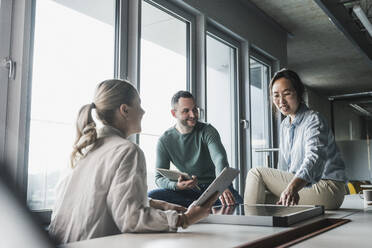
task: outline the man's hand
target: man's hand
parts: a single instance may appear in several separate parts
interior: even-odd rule
[[[192,176],[192,179],[188,180],[187,180],[182,176],[180,176],[177,183],[176,188],[179,190],[191,189],[197,186],[197,178],[196,176]]]
[[[233,205],[235,204],[235,200],[233,195],[229,189],[226,189],[221,195],[219,198],[220,202],[221,200],[222,205],[226,206],[227,205]]]
[[[186,212],[187,210],[187,208],[183,207],[183,206],[166,202],[167,201],[157,200],[151,199],[150,202],[150,206],[157,209],[166,210],[174,210],[178,212]]]
[[[228,206],[224,206],[212,208],[212,213],[214,214],[225,215],[229,215],[233,213],[235,208],[236,207],[232,206],[226,205]]]

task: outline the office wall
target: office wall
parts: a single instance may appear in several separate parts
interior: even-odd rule
[[[371,144],[372,140],[345,140],[343,141],[338,141],[337,145],[341,153],[341,155],[345,163],[346,169],[346,174],[349,180],[361,180],[372,181],[372,167],[370,159],[369,159],[372,154],[372,149]]]
[[[280,67],[287,65],[287,33],[280,26],[270,19],[258,9],[247,1],[244,4],[237,0],[184,0],[183,2],[202,13],[208,18],[223,26],[250,43],[254,47],[267,55],[271,56],[272,59],[280,61]]]
[[[330,128],[331,126],[331,107],[330,102],[328,99],[328,97],[310,88],[306,88],[305,101],[307,103],[308,107],[316,111],[318,111],[327,121]]]
[[[337,141],[348,140],[358,140],[362,139],[362,123],[363,119],[347,104],[349,103],[341,102],[334,102],[334,111],[335,133],[335,137]]]
[[[349,180],[363,180],[372,181],[372,173],[370,157],[372,155],[371,140],[366,140],[366,131],[365,129],[366,121],[351,108],[347,102],[335,102],[334,105],[335,138],[345,163],[347,176]]]
[[[362,137],[365,132],[366,127],[364,121],[349,105],[349,103],[340,101],[335,101],[333,104],[334,117],[335,137],[337,141],[348,140],[353,140],[366,139]],[[328,99],[328,97],[312,89],[306,88],[305,101],[311,109],[315,110],[322,114],[327,120],[329,125],[331,125],[331,103]]]
[[[346,167],[346,173],[349,180],[365,180],[370,181],[372,178],[371,163],[368,158],[372,153],[369,143],[365,139],[361,140],[365,126],[363,126],[363,119],[345,102],[339,102],[337,101],[333,103],[334,117],[334,132],[336,143],[340,151]],[[322,114],[326,119],[331,128],[331,103],[328,99],[328,97],[319,93],[314,90],[307,88],[306,93],[305,101],[311,109],[315,110]]]

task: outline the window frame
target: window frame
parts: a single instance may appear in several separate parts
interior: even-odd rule
[[[4,145],[4,152],[3,159],[18,190],[22,197],[22,200],[25,204],[27,200],[27,184],[28,168],[27,164],[28,152],[27,146],[28,142],[29,119],[30,111],[29,106],[31,90],[31,84],[29,80],[31,76],[30,66],[32,59],[31,47],[33,46],[32,40],[33,32],[33,26],[34,20],[33,15],[35,11],[33,6],[35,0],[30,1],[18,2],[13,1],[13,7],[11,10],[11,22],[8,24],[11,32],[9,54],[16,63],[15,79],[9,81],[6,97],[6,103],[7,107],[6,112],[5,138]]]
[[[8,90],[8,84],[11,80],[8,76],[9,71],[3,63],[3,60],[8,57],[10,57],[11,26],[12,20],[11,16],[13,3],[13,0],[3,0],[0,5],[1,9],[0,18],[0,29],[1,33],[0,40],[0,70],[0,131],[0,161],[5,160],[5,148],[6,128],[7,112]]]
[[[273,138],[273,129],[274,125],[273,120],[273,111],[271,106],[272,106],[270,98],[269,86],[271,78],[273,74],[273,70],[274,64],[272,60],[261,53],[256,49],[252,47],[250,48],[249,61],[249,72],[251,68],[250,59],[252,59],[262,64],[268,68],[267,77],[268,75],[268,84],[264,86],[264,92],[266,92],[264,102],[264,109],[267,109],[267,113],[265,114],[265,118],[267,122],[265,120],[265,128],[269,136],[267,140],[268,142],[268,147],[266,148],[273,148],[274,141]],[[269,152],[270,155],[269,168],[275,168],[274,157],[274,152]],[[251,168],[252,166],[252,155],[251,157]],[[250,115],[250,120],[252,120],[251,116]],[[251,85],[251,80],[250,82],[250,87]]]
[[[17,168],[17,174],[22,176],[22,186],[21,190],[24,196],[23,199],[27,204],[28,171],[28,157],[30,130],[31,106],[31,98],[33,62],[34,44],[35,19],[36,9],[36,0],[32,0],[30,3],[30,18],[31,20],[29,30],[26,30],[25,32],[29,31],[30,36],[29,39],[29,44],[27,61],[28,73],[27,81],[28,89],[27,93],[28,97],[26,102],[22,102],[24,107],[27,109],[26,126],[25,136],[23,140],[24,148],[25,149],[24,158],[22,169]],[[123,26],[121,20],[117,15],[122,12],[122,8],[129,6],[127,5],[119,3],[125,1],[115,0],[115,8],[114,12],[115,16],[115,38],[114,45],[113,49],[115,49],[114,54],[114,67],[113,74],[116,79],[123,70],[119,65],[123,63],[123,57],[118,56],[120,50],[123,46],[123,42],[119,43],[118,29],[123,28],[127,28],[127,26]],[[40,209],[36,210],[31,211],[36,214],[40,220],[42,224],[46,225],[50,223],[52,211],[51,209]]]
[[[142,5],[142,1],[143,1],[155,8],[177,19],[186,24],[186,90],[190,92],[195,95],[196,61],[196,53],[195,49],[196,45],[196,16],[187,11],[186,9],[170,2],[166,0],[140,0]],[[141,73],[141,50],[138,55],[138,80],[137,89],[141,95],[141,86],[142,82],[140,77]],[[140,138],[141,133],[136,135],[135,142],[141,147]],[[140,29],[138,36],[139,38],[139,44],[141,44],[142,34],[142,30]],[[139,18],[140,26],[141,28],[142,17],[142,12]],[[142,6],[140,8],[142,11]],[[147,166],[147,170],[149,169]]]
[[[115,0],[115,17],[114,72],[114,78],[128,79],[140,90],[140,44],[141,6],[142,0]],[[35,23],[35,16],[36,0],[32,0],[25,4],[28,11],[25,15],[25,19],[29,18],[29,25],[25,25],[24,35],[28,35],[24,42],[30,45],[24,50],[23,59],[28,62],[24,64],[28,68],[27,73],[27,77],[21,81],[28,86],[23,88],[19,94],[27,96],[27,100],[17,104],[20,109],[27,110],[22,114],[26,124],[25,130],[19,134],[18,139],[23,149],[18,149],[16,156],[18,159],[16,168],[12,168],[15,174],[17,184],[23,193],[25,203],[27,199],[28,169],[28,150],[29,142],[31,101],[33,46]],[[181,20],[188,23],[188,27],[187,52],[188,56],[187,61],[187,89],[193,92],[195,81],[195,43],[196,17],[183,10],[175,5],[163,0],[143,0]],[[50,209],[34,211],[40,218],[45,225],[50,222],[51,213]],[[139,143],[138,135],[133,141]],[[17,122],[22,124],[22,121]]]
[[[195,47],[196,39],[195,41],[196,34],[195,36],[196,24],[196,17],[182,8],[165,0],[141,0],[161,10],[175,18],[186,23],[187,30],[186,41],[186,56],[187,60],[186,65],[187,65],[186,72],[186,89],[192,93],[194,93],[195,85],[194,87],[195,79],[195,60],[196,62],[195,53]],[[140,92],[141,80],[139,79],[138,88]],[[138,63],[138,67],[140,72],[140,63]],[[141,35],[139,35],[139,39],[141,39]],[[141,56],[139,53],[139,59]]]
[[[233,103],[231,109],[233,116],[233,122],[232,141],[233,151],[232,156],[232,162],[234,166],[229,165],[233,168],[239,169],[241,172],[243,167],[242,161],[241,148],[241,144],[240,117],[241,119],[240,110],[240,94],[239,94],[241,87],[241,66],[240,60],[242,48],[241,47],[242,45],[240,41],[231,35],[224,31],[220,29],[213,23],[209,21],[206,26],[205,40],[206,42],[208,34],[211,37],[233,49],[234,49],[233,61],[234,65],[234,72],[232,76],[233,86],[232,95]],[[208,118],[207,93],[208,90],[207,85],[207,62],[205,59],[205,74],[204,93],[203,93],[205,105],[203,106],[205,110],[205,120],[209,119]],[[239,186],[243,183],[241,176],[234,179],[234,188],[242,194],[241,186]],[[205,55],[207,52],[207,43],[205,46]]]

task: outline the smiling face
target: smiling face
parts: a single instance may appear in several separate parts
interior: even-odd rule
[[[300,102],[297,94],[290,80],[287,79],[283,77],[278,79],[273,83],[272,90],[272,94],[273,102],[276,107],[282,114],[286,116],[290,116],[291,120],[294,118],[300,104]]]
[[[178,101],[176,105],[175,103],[174,109],[171,110],[173,117],[177,119],[177,125],[182,129],[188,132],[192,131],[196,124],[199,116],[198,115],[198,110],[193,99],[194,98],[188,98],[181,97]]]

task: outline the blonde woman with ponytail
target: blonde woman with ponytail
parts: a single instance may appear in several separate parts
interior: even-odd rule
[[[145,112],[141,107],[139,95],[134,87],[126,81],[114,79],[105,81],[99,84],[96,90],[93,102],[83,106],[79,112],[76,125],[77,134],[71,155],[71,172],[59,185],[56,202],[53,211],[49,232],[60,243],[72,242],[94,238],[126,232],[175,232],[179,226],[185,228],[208,215],[213,204],[217,198],[217,194],[213,197],[203,206],[194,206],[187,209],[181,206],[147,198],[146,169],[145,158],[143,152],[138,146],[127,139],[129,135],[141,132],[141,119]],[[97,117],[104,126],[98,130],[92,114],[94,108]]]

